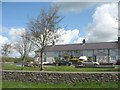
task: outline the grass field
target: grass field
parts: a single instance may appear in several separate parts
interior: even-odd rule
[[[50,83],[40,83],[26,82],[19,82],[7,81],[3,81],[2,86],[2,88],[118,88],[118,84],[120,83],[116,82],[83,82],[67,84],[63,83],[58,84],[57,82],[56,84]]]
[[[72,71],[85,72],[100,72],[113,71],[119,71],[117,69],[113,68],[76,68],[72,66],[51,66],[49,67],[43,67],[44,69],[44,71],[69,71],[67,72]],[[3,70],[21,70],[21,67],[19,66],[14,65],[16,64],[4,64],[2,67]],[[37,71],[41,70],[40,69],[39,67],[24,67],[24,70]]]
[[[44,71],[69,71],[67,72],[71,71],[75,72],[73,71],[77,72],[75,71],[82,72],[104,72],[111,71],[109,72],[114,71],[119,71],[117,69],[113,68],[76,68],[72,66],[52,66],[48,67],[43,67],[44,69]],[[21,70],[21,67],[19,66],[14,65],[16,64],[9,65],[11,64],[4,64],[2,67],[3,70]],[[41,70],[40,69],[39,67],[24,67],[24,70],[37,71]]]

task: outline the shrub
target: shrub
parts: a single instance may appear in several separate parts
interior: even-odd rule
[[[32,57],[27,57],[25,58],[26,62],[29,62],[34,61],[34,58]]]
[[[14,62],[14,58],[10,57],[2,57],[2,61],[5,62]]]
[[[92,57],[88,57],[88,61],[93,61],[93,58]]]
[[[78,58],[71,58],[70,61],[78,61],[80,59]]]

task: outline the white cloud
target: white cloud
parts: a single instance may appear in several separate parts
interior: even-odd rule
[[[10,38],[11,36],[10,40],[13,46],[13,50],[11,54],[10,55],[10,56],[15,57],[20,57],[20,55],[16,49],[15,48],[15,44],[21,44],[22,43],[21,40],[20,36],[24,34],[25,32],[25,28],[11,28],[9,32]],[[35,53],[34,52],[36,49],[36,47],[34,46],[31,48],[34,50],[29,53],[29,56],[34,57]],[[38,50],[39,49],[37,49],[37,50]]]
[[[63,27],[62,29],[58,30],[58,32],[62,32],[63,34],[60,36],[59,41],[55,44],[67,44],[72,43],[79,38],[80,32],[81,31],[77,29],[69,30],[65,30]]]
[[[118,15],[118,4],[114,3],[110,4],[104,4],[99,7],[97,7],[95,12],[92,17],[93,17],[93,22],[90,24],[89,25],[87,28],[87,34],[88,42],[99,42],[108,41],[112,41],[117,40],[117,38],[118,30],[116,28],[118,27],[118,23],[116,19],[116,18]]]
[[[14,44],[20,40],[20,36],[25,33],[25,29],[23,28],[10,28],[8,34],[10,38],[9,37],[10,44],[11,42],[13,46],[12,50],[12,54],[11,52],[10,55],[12,57],[20,57],[20,55],[14,48]]]
[[[23,28],[11,28],[9,34],[12,35],[21,35],[25,33],[25,29]]]
[[[63,34],[61,39],[62,41],[57,44],[77,43],[81,43],[83,39],[86,39],[86,41],[91,42],[95,42],[112,41],[117,40],[117,36],[118,32],[116,28],[118,27],[118,23],[117,23],[116,19],[118,15],[118,7],[117,3],[99,3],[100,6],[96,8],[96,10],[92,17],[93,17],[93,22],[89,24],[87,28],[86,27],[86,31],[87,31],[85,36],[83,38],[83,36],[81,37],[79,33],[76,33],[76,39],[73,34],[71,35],[69,34],[74,32],[77,30],[63,30],[63,32],[65,32],[64,36]],[[61,2],[62,3],[58,2],[60,3],[53,3],[61,6],[60,8],[61,12],[65,13],[74,12],[81,12],[81,11],[86,9],[90,7],[91,6],[96,5],[96,3],[88,2],[67,2],[69,3]],[[101,4],[103,5],[100,5]]]
[[[2,46],[4,44],[9,42],[8,38],[1,35],[0,36],[0,46]]]
[[[11,40],[13,41],[17,41],[21,35],[25,33],[25,29],[23,28],[11,28],[9,32],[10,37],[11,35]]]

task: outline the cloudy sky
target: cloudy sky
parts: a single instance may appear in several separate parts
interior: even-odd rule
[[[2,31],[0,34],[0,45],[4,44],[6,42],[11,43],[18,41],[18,36],[25,31],[25,29],[29,20],[29,18],[34,17],[34,18],[37,17],[40,12],[41,9],[43,8],[47,9],[46,10],[55,5],[59,5],[60,7],[59,14],[64,17],[64,18],[60,24],[61,28],[61,31],[65,33],[60,37],[60,41],[56,43],[59,44],[66,44],[81,43],[83,39],[86,39],[87,42],[102,42],[115,41],[117,40],[118,30],[117,31],[118,25],[118,21],[115,19],[118,18],[118,3],[112,2],[68,2],[2,2]]]

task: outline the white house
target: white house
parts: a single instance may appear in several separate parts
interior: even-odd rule
[[[98,61],[100,63],[115,63],[118,59],[119,54],[118,53],[118,49],[119,45],[117,40],[116,42],[106,42],[92,43],[88,43],[72,44],[58,45],[54,45],[48,46],[45,48],[44,55],[44,62],[46,61],[52,63],[54,61],[55,61],[56,58],[62,58],[60,59],[64,58],[64,57],[66,54],[72,57],[78,57],[82,56],[93,57],[94,61]],[[40,54],[38,51],[35,51],[36,55],[35,53],[35,60],[38,61]]]

